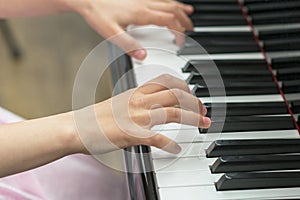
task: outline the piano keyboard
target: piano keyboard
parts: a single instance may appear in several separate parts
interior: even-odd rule
[[[207,130],[174,123],[153,127],[154,130],[171,138],[180,144],[183,150],[179,155],[173,155],[153,147],[149,148],[151,152],[150,160],[141,164],[150,163],[146,168],[152,167],[155,191],[145,191],[145,198],[165,200],[200,199],[210,200],[225,199],[291,199],[300,198],[300,140],[299,136],[300,90],[300,0],[295,0],[183,0],[195,7],[195,13],[190,17],[196,26],[194,32],[186,33],[189,37],[180,48],[173,44],[173,35],[166,30],[149,28],[133,31],[133,35],[148,49],[148,56],[143,63],[133,62],[137,85],[141,85],[147,81],[163,73],[169,73],[186,80],[193,92],[208,107],[208,114],[212,120],[212,126]],[[199,47],[197,43],[201,44],[204,48]],[[145,184],[145,190],[150,188]],[[220,85],[220,76],[223,81]]]

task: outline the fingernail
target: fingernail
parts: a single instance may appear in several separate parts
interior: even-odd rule
[[[182,149],[181,148],[178,144],[175,144],[174,148],[174,152],[172,153],[177,154],[179,154],[180,153]]]
[[[189,5],[187,5],[187,8],[192,11],[194,9],[193,6]]]
[[[146,51],[143,49],[137,49],[139,50],[135,50],[133,54],[133,57],[139,60],[141,60],[145,59],[146,55]]]
[[[188,11],[192,13],[194,11],[194,7],[190,5],[186,5],[186,9],[190,10]]]
[[[211,123],[211,119],[207,117],[204,117],[203,122],[204,120],[204,124],[208,127],[210,127]]]
[[[205,115],[207,114],[207,109],[204,105],[202,108],[202,114]]]

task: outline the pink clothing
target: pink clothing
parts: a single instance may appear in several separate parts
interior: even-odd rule
[[[7,200],[83,200],[124,200],[129,199],[127,179],[124,173],[112,170],[91,157],[84,155],[78,154],[70,156],[61,159],[41,167],[28,171],[3,178],[0,178],[0,200],[4,199]],[[9,122],[0,117],[0,123]],[[4,110],[0,110],[0,116]],[[1,162],[5,162],[3,159]]]
[[[80,199],[89,200],[100,200],[104,199],[111,200],[123,200],[128,199],[127,181],[123,173],[114,171],[102,165],[91,157],[90,156],[78,155],[69,156],[42,167],[36,169],[0,179],[0,199],[14,199],[19,200],[27,199],[33,200],[37,199],[39,200],[43,199],[60,200],[82,200]]]
[[[28,199],[32,200],[36,199],[40,200],[44,199],[59,200],[79,200],[83,199],[96,200],[108,199],[115,200],[121,200],[128,199],[127,181],[123,173],[112,170],[102,165],[91,157],[89,156],[77,154],[79,155],[75,155],[69,156],[39,168],[18,174],[0,179],[0,199]]]

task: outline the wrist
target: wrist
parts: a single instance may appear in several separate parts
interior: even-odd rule
[[[61,130],[57,131],[59,135],[61,148],[64,153],[65,156],[77,153],[83,153],[88,154],[88,152],[85,148],[77,132],[77,131],[74,119],[74,114],[73,112],[69,112],[67,113],[61,114],[56,116],[56,122],[60,124]]]
[[[91,1],[89,0],[60,0],[63,5],[61,6],[64,7],[68,10],[71,11],[76,12],[82,15],[83,14],[92,7],[91,5]]]

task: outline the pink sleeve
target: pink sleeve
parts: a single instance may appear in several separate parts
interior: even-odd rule
[[[25,172],[0,179],[0,199],[40,199],[63,200],[68,199],[77,200],[87,199],[94,200],[106,199],[119,200],[124,200],[128,199],[127,181],[124,173],[115,171],[108,168],[92,158],[92,157],[78,154],[66,157],[47,165]]]
[[[93,200],[124,200],[129,199],[127,179],[124,173],[112,170],[89,156],[78,154],[63,158],[44,166],[28,171],[3,178],[0,178],[0,199],[27,200],[80,200],[84,199]],[[0,107],[0,124],[23,120],[20,117],[16,116]]]

